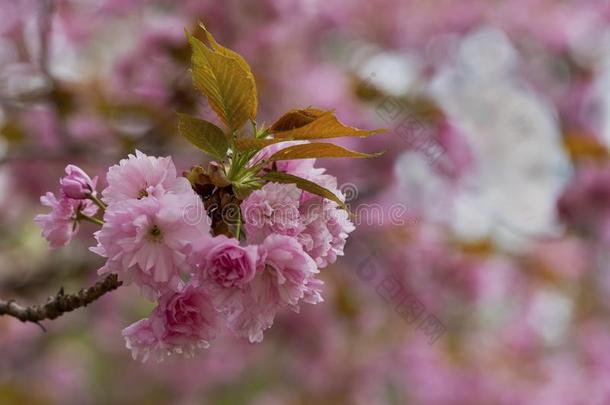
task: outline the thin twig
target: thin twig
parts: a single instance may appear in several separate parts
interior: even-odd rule
[[[52,320],[66,313],[85,306],[93,302],[105,294],[116,289],[123,284],[119,281],[116,274],[110,274],[104,280],[99,282],[88,288],[84,288],[73,294],[65,294],[63,288],[54,296],[49,298],[48,302],[41,305],[25,306],[19,305],[13,300],[0,300],[0,315],[6,315],[14,317],[24,322],[33,322],[42,327],[39,322],[46,319]]]

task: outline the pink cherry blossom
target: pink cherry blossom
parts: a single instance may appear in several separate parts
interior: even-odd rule
[[[304,251],[296,239],[280,235],[271,235],[265,239],[261,247],[265,258],[264,262],[265,266],[264,273],[268,274],[275,290],[280,307],[290,306],[296,309],[299,301],[308,291],[308,284],[315,274],[319,272],[313,260]]]
[[[171,157],[153,157],[136,150],[135,155],[129,155],[128,159],[122,159],[118,164],[109,168],[107,175],[108,186],[102,193],[104,202],[110,204],[128,199],[139,199],[149,196],[158,197],[167,192],[180,193],[187,192],[191,188],[188,180],[182,177],[177,177],[177,173]]]
[[[302,231],[303,227],[300,221],[300,217],[298,209],[301,192],[294,184],[288,184],[268,183],[259,190],[254,191],[247,199],[242,202],[241,209],[244,226],[249,243],[261,243],[269,234],[275,234],[292,236],[296,236]]]
[[[159,361],[172,354],[182,354],[187,357],[192,357],[196,350],[209,347],[209,342],[214,339],[219,325],[218,315],[212,305],[210,298],[196,282],[191,282],[176,292],[169,292],[161,296],[157,306],[149,318],[143,319],[135,323],[123,330],[127,348],[131,350],[134,359],[141,357],[144,363],[151,354]]]
[[[300,208],[302,221],[305,226],[304,231],[297,236],[305,250],[315,261],[319,268],[323,268],[335,262],[338,256],[343,256],[345,244],[349,235],[355,228],[349,217],[348,213],[344,210],[339,208],[334,202],[316,197],[306,201]]]
[[[200,251],[194,254],[199,276],[212,296],[217,309],[224,310],[237,308],[241,306],[240,298],[243,291],[256,274],[259,259],[257,246],[253,245],[242,247],[237,239],[219,235],[209,240]]]
[[[95,235],[98,245],[90,250],[108,259],[105,265],[99,270],[100,274],[117,273],[128,283],[139,285],[148,297],[154,298],[165,291],[179,288],[182,273],[189,273],[192,267],[186,262],[195,242],[210,237],[210,222],[198,196],[191,190],[182,194],[166,194],[158,198],[152,197],[139,200],[130,200],[110,205],[104,216],[105,224]],[[197,221],[193,221],[193,212],[204,214]]]
[[[259,243],[267,236],[273,234],[286,235],[296,237],[303,246],[305,250],[315,261],[318,267],[322,268],[336,261],[337,257],[343,255],[346,242],[349,235],[355,228],[345,210],[339,208],[336,203],[306,192],[302,192],[294,185],[285,185],[273,183],[269,183],[262,188],[252,193],[242,204],[241,208],[247,236],[249,243]],[[329,189],[340,198],[344,198],[337,186],[336,177],[324,174],[311,177],[319,184]]]
[[[91,178],[80,168],[74,165],[69,165],[64,169],[67,175],[60,179],[61,190],[64,195],[73,199],[85,199],[88,195],[95,194],[95,189],[98,177]]]
[[[304,252],[302,247],[296,239],[285,235],[269,235],[259,247],[259,255],[264,263],[264,267],[249,284],[248,289],[243,296],[243,309],[229,315],[228,320],[229,327],[239,336],[248,337],[251,342],[260,342],[263,337],[263,331],[271,326],[278,310],[284,308],[289,308],[296,312],[299,312],[299,302],[303,299],[310,303],[317,303],[321,301],[320,291],[321,281],[314,279],[315,275],[318,271],[314,261]]]
[[[78,230],[78,222],[77,213],[80,212],[85,215],[90,216],[95,215],[98,209],[91,201],[85,200],[79,200],[63,197],[58,200],[53,193],[48,192],[39,199],[44,206],[51,207],[52,211],[48,214],[40,214],[35,217],[35,221],[42,229],[42,234],[49,242],[51,248],[57,248],[67,245]]]
[[[349,215],[347,211],[341,208],[334,202],[308,192],[303,191],[300,201],[300,212],[301,220],[306,229],[298,236],[305,249],[314,259],[320,268],[326,267],[327,265],[335,262],[337,256],[342,256],[346,241],[349,235],[355,228],[353,224],[349,219]],[[311,172],[306,178],[327,189],[344,202],[347,198],[338,186],[337,178],[329,174]]]

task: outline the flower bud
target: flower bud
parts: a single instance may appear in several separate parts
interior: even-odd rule
[[[232,183],[227,179],[226,173],[223,167],[219,163],[215,162],[210,162],[208,166],[207,173],[211,181],[215,186],[220,187],[226,187]]]
[[[60,179],[61,191],[66,197],[74,199],[85,199],[89,195],[95,193],[95,188],[97,181],[97,176],[93,180],[80,168],[74,165],[69,165],[64,169],[67,175]]]

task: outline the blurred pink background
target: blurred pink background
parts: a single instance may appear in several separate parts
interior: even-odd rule
[[[121,329],[149,312],[151,305],[130,288],[122,288],[83,309],[44,324],[48,331],[9,317],[0,318],[0,403],[9,404],[467,404],[610,404],[610,165],[610,3],[603,1],[366,0],[160,1],[124,0],[0,0],[0,297],[36,303],[63,287],[71,291],[94,281],[102,261],[86,249],[94,244],[88,228],[66,249],[50,252],[32,217],[43,210],[37,197],[56,185],[65,165],[72,162],[103,178],[106,168],[137,148],[151,155],[171,155],[181,171],[206,158],[177,135],[176,111],[209,117],[207,102],[191,87],[188,46],[183,32],[202,20],[219,42],[240,52],[252,66],[259,90],[259,120],[270,123],[287,109],[310,106],[334,110],[344,123],[365,128],[387,127],[387,134],[342,143],[366,151],[387,150],[376,160],[339,160],[323,162],[338,179],[352,209],[360,214],[343,258],[323,271],[325,303],[282,315],[260,345],[224,336],[193,360],[173,358],[159,364],[133,362],[121,336]]]

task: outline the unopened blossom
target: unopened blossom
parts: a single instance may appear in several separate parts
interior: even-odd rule
[[[201,249],[194,254],[198,275],[212,296],[217,309],[222,310],[239,308],[241,294],[249,283],[255,276],[257,269],[259,258],[257,246],[251,245],[242,247],[237,239],[220,235],[206,241]]]
[[[78,230],[79,222],[78,213],[88,216],[92,216],[96,214],[98,209],[91,201],[85,200],[79,200],[63,197],[58,200],[52,192],[48,192],[39,199],[43,205],[51,208],[53,210],[48,214],[40,214],[35,217],[35,221],[42,229],[42,234],[49,242],[51,248],[57,248],[67,245]]]
[[[254,191],[247,199],[242,202],[241,207],[242,216],[247,237],[249,243],[261,243],[269,234],[275,234],[291,236],[296,236],[302,231],[303,227],[300,220],[299,207],[299,200],[301,196],[301,191],[293,184],[268,183],[259,190]]]
[[[98,245],[90,250],[108,259],[105,265],[99,270],[99,274],[116,273],[128,283],[133,283],[140,286],[147,297],[154,298],[168,290],[177,290],[180,286],[182,274],[191,272],[191,267],[187,262],[194,242],[210,237],[210,221],[197,195],[191,190],[182,194],[166,194],[158,198],[153,197],[140,200],[129,200],[110,205],[104,215],[105,224],[95,235]]]
[[[98,177],[91,178],[80,168],[74,165],[68,165],[65,169],[66,175],[60,179],[61,191],[66,196],[73,199],[85,199],[90,195],[95,194],[95,189]]]
[[[263,337],[263,331],[271,326],[278,310],[288,307],[298,313],[300,300],[305,300],[309,303],[317,303],[321,301],[320,291],[321,281],[314,278],[318,270],[314,261],[309,257],[295,238],[283,235],[269,235],[259,247],[259,254],[265,266],[248,285],[248,290],[243,296],[243,310],[229,315],[228,321],[229,326],[237,335],[247,337],[252,342],[260,342]]]
[[[197,350],[209,347],[209,342],[215,338],[219,324],[218,314],[212,304],[210,298],[197,282],[190,282],[175,292],[169,292],[161,296],[157,306],[149,318],[143,319],[135,323],[123,330],[127,348],[131,350],[134,359],[139,357],[145,362],[151,354],[159,361],[172,354],[182,354],[187,357],[192,357]]]
[[[109,204],[130,199],[140,199],[150,196],[159,197],[165,193],[169,192],[177,194],[188,191],[190,187],[188,180],[183,177],[177,177],[177,172],[171,157],[153,157],[136,150],[135,155],[129,155],[127,159],[122,159],[118,164],[109,168],[107,175],[108,187],[102,192],[103,200]]]

